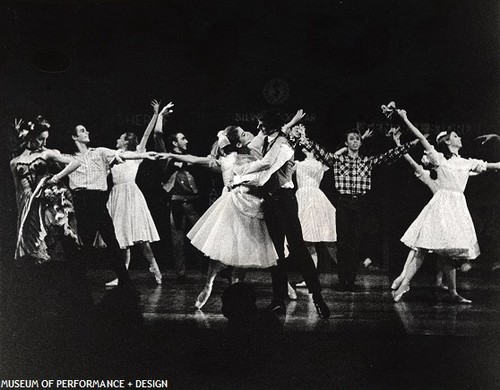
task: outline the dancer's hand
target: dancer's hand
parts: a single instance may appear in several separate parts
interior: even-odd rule
[[[475,140],[477,140],[481,141],[481,145],[483,145],[487,142],[494,139],[499,139],[500,137],[496,134],[486,134],[488,135],[484,135],[476,137]]]
[[[397,146],[400,146],[401,144],[400,139],[401,135],[401,131],[397,128],[391,128],[390,133],[389,131],[390,135],[392,132],[392,136],[393,140]]]
[[[167,153],[163,152],[161,153],[157,153],[157,159],[160,160],[168,159],[172,157],[172,153]]]
[[[363,140],[369,138],[373,136],[373,130],[369,128],[369,129],[366,130],[361,137],[362,139]]]
[[[157,158],[158,153],[153,151],[147,151],[149,152],[145,152],[144,158],[147,159],[152,160],[156,160]]]
[[[19,132],[22,124],[23,122],[22,118],[19,119],[19,121],[16,117],[14,121],[14,126],[17,132]]]
[[[161,110],[161,111],[159,115],[162,116],[167,116],[174,112],[173,111],[174,103],[170,102]]]
[[[303,110],[304,109],[299,109],[294,116],[291,121],[294,124],[298,122],[303,118],[304,118],[306,114]]]
[[[154,100],[151,101],[151,106],[153,107],[154,113],[154,114],[158,114],[161,101],[162,100],[158,101],[154,99]]]
[[[406,119],[407,117],[407,112],[403,109],[396,109],[397,114],[403,119]]]

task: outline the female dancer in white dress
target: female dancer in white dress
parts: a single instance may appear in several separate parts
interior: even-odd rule
[[[139,245],[150,266],[149,271],[153,274],[157,284],[162,284],[162,276],[149,243],[160,239],[155,225],[145,199],[135,181],[142,159],[150,156],[145,154],[147,141],[154,127],[158,117],[159,103],[153,100],[154,114],[149,123],[140,143],[137,145],[137,136],[132,133],[123,133],[117,141],[117,148],[122,151],[137,151],[137,159],[123,161],[125,162],[111,166],[111,172],[113,180],[113,185],[107,205],[115,230],[117,240],[124,254],[127,269],[130,262],[130,248],[135,245]],[[112,286],[117,284],[119,280],[115,279],[105,285]],[[168,110],[172,105],[167,105],[163,110]]]
[[[451,301],[455,303],[472,303],[461,296],[456,291],[456,268],[457,261],[466,261],[474,259],[479,255],[479,247],[475,231],[463,192],[471,172],[481,173],[487,170],[500,170],[500,163],[489,163],[479,160],[462,158],[457,154],[462,145],[461,138],[453,131],[440,133],[436,138],[438,153],[423,135],[408,119],[404,110],[396,110],[398,114],[423,145],[430,163],[434,167],[435,171],[431,178],[437,180],[437,190],[432,198],[406,232],[401,239],[404,244],[415,250],[414,256],[410,259],[402,278],[396,279],[392,286],[396,289],[393,293],[393,297],[396,302],[410,289],[410,282],[422,263],[427,252],[431,251],[446,258],[443,270],[446,276]]]
[[[196,223],[187,235],[193,245],[211,259],[209,266],[206,285],[196,300],[195,306],[200,309],[205,305],[211,293],[214,280],[218,272],[229,265],[238,269],[259,268],[266,268],[276,265],[277,254],[271,239],[265,222],[263,218],[262,199],[253,192],[253,187],[242,185],[232,188],[234,176],[233,167],[239,164],[243,164],[255,160],[247,146],[253,136],[239,127],[230,126],[220,133],[218,143],[223,155],[219,160],[225,187],[224,192]],[[167,156],[188,162],[208,165],[214,163],[214,159],[184,155],[165,154]],[[263,174],[251,175],[256,179]]]
[[[307,247],[316,266],[318,261],[316,246],[320,243],[325,243],[332,259],[336,258],[334,243],[337,241],[335,216],[336,212],[334,207],[320,188],[319,189],[325,171],[330,169],[317,160],[311,152],[304,149],[302,150],[306,157],[303,161],[297,161],[295,165],[296,169],[297,190],[296,194],[298,206],[298,214],[302,229],[304,240]],[[300,282],[295,287],[306,287],[305,282]]]

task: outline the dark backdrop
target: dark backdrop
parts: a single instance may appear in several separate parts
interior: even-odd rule
[[[52,124],[49,146],[65,150],[69,147],[67,129],[80,122],[87,125],[94,145],[113,147],[119,134],[129,130],[141,133],[149,120],[151,98],[175,102],[175,113],[166,126],[166,130],[182,131],[188,136],[192,153],[207,154],[217,131],[231,123],[237,123],[249,130],[256,128],[251,116],[263,108],[274,105],[289,113],[301,107],[309,113],[306,123],[310,135],[333,149],[344,131],[360,122],[382,122],[379,105],[393,99],[409,111],[414,122],[446,125],[457,124],[468,130],[467,136],[498,131],[499,118],[498,81],[498,3],[493,0],[324,1],[178,1],[34,1],[14,2],[0,7],[0,166],[2,178],[1,248],[11,249],[15,235],[15,207],[8,162],[13,119],[43,113]],[[402,163],[380,179],[374,190],[378,202],[405,201],[418,212],[422,205],[407,199],[407,182],[413,183],[407,167]],[[412,219],[414,211],[400,217],[402,226]],[[384,139],[373,143],[374,152],[380,146],[386,147]]]

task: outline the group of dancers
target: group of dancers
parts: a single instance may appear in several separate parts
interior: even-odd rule
[[[192,226],[186,234],[192,245],[210,259],[206,282],[194,305],[200,310],[209,299],[215,278],[220,271],[229,267],[232,271],[232,283],[244,280],[246,269],[270,269],[272,278],[272,299],[268,309],[278,314],[285,314],[285,298],[297,299],[294,288],[288,282],[288,263],[291,258],[304,280],[295,287],[308,287],[320,318],[328,318],[331,312],[323,298],[317,270],[316,244],[324,243],[338,263],[338,291],[356,291],[355,281],[360,262],[368,257],[363,248],[367,210],[366,194],[371,190],[372,170],[378,165],[389,164],[403,157],[408,161],[418,178],[431,189],[433,197],[400,240],[411,249],[403,270],[392,285],[394,301],[399,301],[410,288],[410,282],[429,252],[438,253],[451,303],[471,303],[456,291],[456,267],[464,267],[480,254],[477,238],[463,192],[470,175],[500,168],[500,164],[462,158],[459,154],[462,139],[453,131],[438,133],[435,146],[411,123],[405,110],[397,108],[393,102],[381,107],[392,126],[390,132],[397,146],[377,156],[364,156],[359,153],[364,138],[371,136],[369,131],[362,135],[355,128],[345,133],[345,146],[333,153],[307,138],[304,126],[298,123],[306,114],[301,110],[285,125],[283,115],[275,108],[259,114],[256,136],[238,126],[229,126],[218,133],[210,155],[202,157],[186,154],[187,141],[182,133],[174,133],[168,139],[170,152],[165,148],[162,128],[164,119],[174,111],[172,102],[161,108],[160,103],[152,101],[153,115],[140,141],[135,134],[126,131],[117,140],[116,149],[100,147],[90,148],[90,132],[81,124],[70,131],[75,148],[74,152],[64,154],[46,147],[50,125],[41,115],[30,122],[14,121],[21,143],[20,154],[11,161],[18,203],[18,230],[15,257],[20,265],[42,267],[48,263],[69,262],[76,257],[88,255],[90,248],[105,244],[117,276],[108,286],[133,287],[128,271],[131,246],[140,246],[155,282],[161,285],[163,277],[150,245],[160,238],[143,194],[135,182],[139,166],[144,159],[161,160],[175,168],[165,180],[164,187],[171,197],[171,232],[181,236],[183,246],[185,222],[179,228],[179,215],[184,212]],[[197,189],[193,177],[183,168],[199,164],[222,175],[224,191],[199,219],[191,209],[190,199],[197,198]],[[336,209],[320,189],[324,171],[332,169],[335,187],[339,195]],[[407,152],[419,141],[424,148],[423,165],[417,163]],[[401,146],[400,137],[406,127],[416,139]],[[154,131],[156,151],[146,151],[147,140]],[[184,277],[184,264],[175,262],[179,279]],[[301,162],[295,159],[297,150],[306,156]],[[114,183],[108,193],[108,174]],[[171,192],[175,185],[181,186],[182,192]]]

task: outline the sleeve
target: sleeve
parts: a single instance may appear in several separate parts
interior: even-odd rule
[[[283,144],[278,148],[276,148],[279,152],[272,166],[268,169],[256,172],[245,174],[240,174],[236,176],[233,182],[235,184],[243,183],[245,184],[259,187],[264,185],[270,178],[273,173],[274,173],[293,157],[294,152],[292,148],[287,144]]]
[[[339,157],[333,153],[327,151],[317,143],[313,141],[308,139],[304,139],[298,144],[314,154],[315,158],[329,168],[333,168],[333,164]]]
[[[282,142],[276,143],[271,148],[267,154],[260,160],[255,161],[235,167],[235,173],[238,175],[243,175],[248,173],[252,173],[266,170],[270,170],[274,169],[273,172],[280,168],[286,161],[293,157],[294,152],[292,148],[290,147],[286,141]]]
[[[441,164],[444,157],[442,153],[437,152],[433,146],[432,149],[428,151],[426,150],[422,158],[422,162],[426,165],[432,165],[436,167],[440,165]]]
[[[382,164],[389,165],[393,163],[399,159],[405,154],[409,151],[412,146],[411,142],[397,147],[377,156],[370,157],[371,165],[374,166]]]
[[[487,170],[487,162],[483,161],[484,160],[472,159],[468,159],[468,161],[470,165],[469,170],[474,173],[477,174],[481,173]]]

